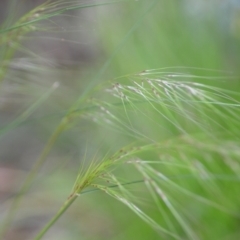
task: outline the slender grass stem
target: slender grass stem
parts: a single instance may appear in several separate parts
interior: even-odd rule
[[[42,239],[42,238],[46,233],[55,223],[64,213],[72,204],[76,199],[79,196],[75,194],[76,195],[74,195],[68,199],[66,201],[63,206],[62,206],[58,212],[46,225],[38,234],[34,239],[34,240],[38,240]]]

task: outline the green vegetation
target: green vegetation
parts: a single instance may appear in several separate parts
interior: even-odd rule
[[[215,5],[213,0],[205,4],[195,0],[195,6],[191,1],[157,0],[136,1],[49,1],[33,9],[17,20],[10,14],[17,5],[13,0],[9,16],[0,29],[0,64],[1,93],[5,98],[7,86],[19,84],[14,93],[24,97],[20,108],[14,112],[12,119],[0,128],[1,140],[25,126],[31,126],[46,144],[40,154],[32,156],[31,167],[18,182],[18,192],[4,202],[0,210],[5,212],[1,218],[1,239],[8,235],[11,228],[14,233],[25,219],[40,219],[33,231],[29,233],[28,239],[111,239],[115,240],[136,239],[140,240],[155,239],[227,239],[238,239],[240,235],[238,224],[240,219],[239,209],[240,153],[239,144],[240,114],[238,65],[240,57],[238,5]],[[94,14],[89,13],[94,22],[94,32],[97,39],[93,41],[101,53],[91,64],[87,64],[81,72],[73,66],[65,69],[54,66],[51,62],[24,45],[29,40],[34,45],[36,33],[47,34],[54,32],[59,33],[59,17],[77,15],[94,8]],[[30,60],[25,64],[26,74],[14,69],[18,53]]]

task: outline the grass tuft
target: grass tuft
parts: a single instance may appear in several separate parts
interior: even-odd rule
[[[69,135],[77,138],[68,142],[76,142],[81,139],[74,149],[87,142],[86,153],[80,157],[80,164],[71,190],[65,201],[57,212],[36,235],[35,240],[42,239],[45,235],[73,204],[79,198],[83,199],[89,193],[96,194],[101,192],[126,206],[145,223],[143,232],[148,224],[154,231],[154,235],[163,239],[218,239],[224,236],[240,236],[238,228],[239,216],[239,191],[240,171],[239,128],[240,104],[238,91],[234,91],[228,86],[230,81],[237,81],[237,77],[225,72],[204,68],[182,67],[170,67],[150,69],[100,82],[109,66],[118,68],[115,59],[132,39],[145,23],[144,19],[158,6],[158,1],[140,1],[139,5],[146,7],[137,9],[138,17],[127,31],[100,69],[65,110],[58,114],[58,120],[53,123],[55,128],[22,184],[18,193],[13,198],[7,214],[1,225],[0,238],[3,238],[12,225],[23,202],[29,199],[28,191],[35,181],[42,167],[46,164],[50,154],[60,139],[66,144]],[[48,1],[30,11],[15,22],[5,21],[0,30],[0,46],[1,54],[0,79],[2,83],[9,80],[9,71],[14,64],[14,55],[19,51],[31,53],[23,46],[23,42],[32,31],[49,31],[53,29],[43,24],[50,22],[53,17],[61,15],[68,11],[125,2],[125,1]],[[51,96],[61,88],[60,82],[55,82],[44,94],[22,112],[12,121],[0,129],[0,134],[2,138],[11,131],[35,121],[38,123],[42,120],[31,116],[45,104],[54,105]],[[128,213],[125,219],[133,216]],[[143,51],[139,46],[139,54]],[[45,69],[37,66],[40,71]],[[47,181],[52,176],[46,176]],[[57,160],[62,160],[60,155]],[[70,157],[76,159],[75,155]],[[75,137],[79,134],[80,138]]]

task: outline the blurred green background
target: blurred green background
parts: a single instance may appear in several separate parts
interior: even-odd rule
[[[135,0],[71,11],[38,24],[47,31],[38,31],[22,37],[20,50],[15,53],[1,87],[0,116],[1,133],[0,146],[0,168],[1,220],[19,186],[63,115],[90,85],[101,84],[100,90],[88,95],[102,101],[113,101],[104,90],[120,80],[122,84],[129,84],[129,77],[113,80],[124,75],[139,73],[149,69],[158,69],[169,74],[180,73],[201,76],[196,79],[192,78],[185,79],[238,92],[240,88],[239,80],[240,68],[240,5],[239,1],[195,0]],[[202,164],[204,170],[218,174],[233,174],[239,176],[239,161],[235,160],[232,169],[224,161],[219,164],[223,157],[216,152],[210,150],[203,153],[201,149],[190,144],[185,150],[171,149],[163,149],[161,153],[150,151],[139,156],[148,159],[159,159],[176,164],[185,164],[186,169],[172,168],[164,164],[160,166],[162,173],[176,177],[179,186],[223,206],[236,216],[232,215],[203,203],[196,202],[191,197],[175,189],[172,184],[162,183],[162,187],[169,195],[180,216],[184,216],[182,222],[177,220],[163,203],[159,199],[160,212],[156,208],[156,203],[149,198],[150,193],[141,183],[129,186],[145,210],[162,226],[175,233],[181,239],[192,239],[183,229],[181,223],[186,223],[195,234],[195,239],[221,239],[232,240],[240,238],[239,217],[240,203],[239,181],[222,181],[205,182],[200,178],[181,178],[184,174],[189,175],[192,164]],[[61,135],[23,203],[16,218],[11,231],[6,236],[5,240],[20,239],[32,239],[38,231],[58,210],[70,193],[82,159],[90,159],[96,155],[103,156],[139,139],[131,133],[127,136],[127,128],[123,132],[89,122],[88,111],[85,117]],[[125,206],[102,192],[94,192],[81,196],[49,232],[44,239],[122,240],[139,239],[137,240],[175,239],[154,230],[140,219]],[[141,109],[154,119],[154,124],[146,118],[130,109],[130,115],[137,129],[151,139],[164,142],[178,136],[182,133],[147,105]],[[227,118],[219,119],[211,109],[206,114],[213,120],[204,129],[215,134],[218,130],[213,121],[219,122],[230,136],[228,140],[238,144],[238,128],[230,122],[226,124]],[[10,15],[19,16],[43,1],[21,1],[9,8],[11,1],[1,1],[1,17],[7,8]],[[30,106],[47,92],[56,80],[60,85],[37,109],[29,118],[18,121],[15,127],[10,124]],[[117,173],[123,179],[139,179],[139,174],[133,169],[124,167]],[[187,129],[190,134],[200,130],[187,122],[183,116],[175,115],[176,121]],[[123,108],[113,110],[123,123],[127,123]],[[4,62],[4,51],[2,46],[0,59]],[[91,115],[101,118],[95,111]],[[240,115],[236,111],[235,120]],[[149,142],[144,138],[144,145]],[[83,4],[89,1],[78,1]]]

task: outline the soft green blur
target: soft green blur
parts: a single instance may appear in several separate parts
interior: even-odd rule
[[[162,1],[135,1],[110,7],[109,11],[103,16],[100,10],[98,23],[101,35],[101,42],[103,50],[109,65],[105,73],[109,79],[131,73],[138,73],[146,69],[163,68],[162,72],[182,72],[201,76],[196,79],[182,79],[188,81],[194,81],[239,92],[240,34],[240,6],[237,2],[213,1],[184,1],[164,0]],[[190,219],[190,227],[196,234],[196,239],[237,239],[240,235],[237,225],[238,217],[232,217],[213,208],[207,207],[177,191],[169,185],[163,183],[162,188],[166,187],[166,192],[170,191],[171,200],[176,204],[176,211],[184,218]],[[170,174],[179,185],[218,204],[222,203],[229,210],[239,214],[238,196],[238,180],[219,179],[214,182],[194,179],[188,176],[188,170],[161,166],[160,170],[167,175]],[[172,239],[168,236],[159,235],[131,213],[128,209],[124,209],[116,203],[109,210],[110,214],[114,212],[114,220],[121,226],[120,234],[109,239]],[[214,153],[209,154],[200,150],[193,149],[193,153],[188,153],[189,149],[179,155],[174,150],[166,153],[172,155],[173,161],[182,164],[183,161],[187,161],[206,164],[208,171],[227,177],[227,173],[232,170],[222,162],[221,157]],[[130,120],[148,135],[163,140],[178,134],[169,123],[162,121],[162,128],[157,129],[158,125],[151,122],[137,112],[135,117]],[[143,199],[143,204],[152,217],[156,213],[155,219],[163,226],[173,230],[182,239],[192,239],[183,234],[180,225],[164,205],[159,203],[171,224],[167,223],[161,211],[157,211],[151,202],[145,203]],[[230,119],[222,119],[212,110],[205,112],[211,119],[224,125],[227,133],[228,129],[234,135],[238,136],[238,129],[233,126]],[[114,136],[107,142],[113,147],[119,144],[119,136]],[[160,117],[146,110],[147,116],[155,117],[156,121],[161,121]],[[205,131],[213,132],[219,128],[213,123],[210,129]],[[185,128],[191,128],[191,123],[185,122]],[[149,155],[145,159],[155,159],[154,156]],[[112,82],[124,81],[129,82],[123,79],[117,79]],[[145,190],[142,195],[150,194]],[[124,116],[124,111],[116,110],[121,112]],[[106,134],[104,128],[102,135]],[[229,138],[235,141],[235,137]],[[99,209],[103,208],[101,203]],[[240,140],[236,136],[236,141]],[[204,130],[200,133],[205,134]]]

